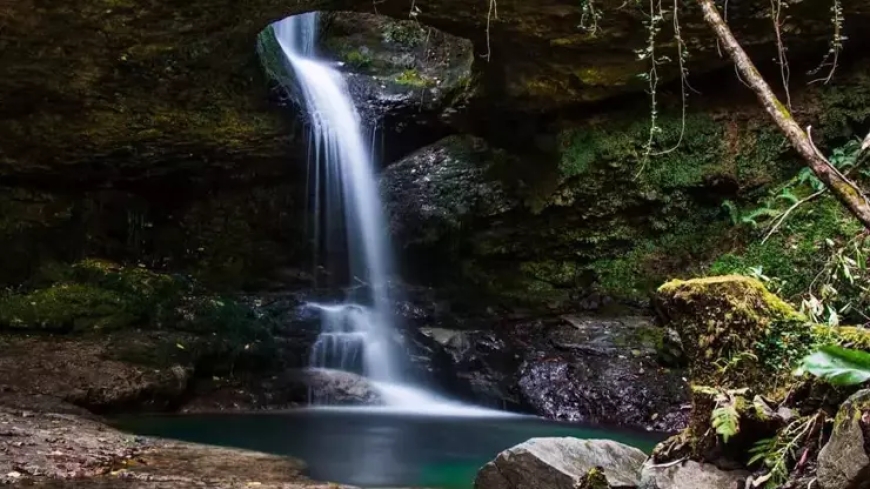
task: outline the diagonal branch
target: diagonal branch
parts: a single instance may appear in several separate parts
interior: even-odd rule
[[[870,229],[870,203],[859,188],[839,172],[822,156],[818,154],[808,136],[795,121],[788,110],[778,99],[756,68],[746,53],[739,44],[717,10],[714,0],[696,0],[702,8],[705,20],[715,33],[721,44],[734,62],[736,67],[750,87],[756,94],[762,105],[788,139],[793,147],[805,161],[807,165],[816,176],[833,194],[866,228]]]

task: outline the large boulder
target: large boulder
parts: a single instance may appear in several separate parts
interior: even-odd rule
[[[711,464],[704,464],[693,461],[686,461],[676,464],[665,464],[658,466],[650,462],[644,463],[639,489],[744,489],[748,472],[742,471],[724,471]]]
[[[475,480],[474,489],[524,489],[533,487],[537,489],[573,489],[592,469],[599,468],[606,477],[609,485],[614,488],[635,488],[640,481],[640,469],[646,457],[642,451],[610,440],[582,440],[574,438],[535,438],[502,452],[493,460],[480,469]]]
[[[405,246],[419,244],[443,244],[444,239],[479,220],[493,217],[508,211],[518,204],[494,175],[496,159],[509,157],[500,151],[492,149],[481,139],[471,136],[457,136],[445,138],[406,157],[386,169],[382,177],[380,186],[389,218],[391,231]]]
[[[819,484],[823,489],[870,489],[870,390],[865,389],[856,393],[841,405],[835,419],[834,429],[831,438],[819,454],[817,475]]]

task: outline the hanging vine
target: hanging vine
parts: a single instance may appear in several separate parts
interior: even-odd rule
[[[816,75],[824,68],[830,66],[827,76],[809,82],[814,83],[821,81],[825,84],[829,83],[838,67],[839,55],[843,48],[843,43],[847,39],[843,34],[843,30],[845,19],[841,0],[833,0],[831,8],[832,20],[834,32],[829,44],[829,49],[823,58],[819,66],[807,73],[810,75]]]
[[[596,7],[594,0],[580,0],[581,8],[581,18],[578,27],[579,28],[587,32],[590,36],[594,36],[598,31],[598,24],[603,15],[601,13]]]
[[[793,111],[792,106],[789,86],[790,78],[790,71],[786,51],[786,47],[782,38],[782,30],[785,20],[783,14],[783,9],[788,8],[788,4],[783,0],[770,0],[770,15],[773,23],[777,49],[777,63],[780,69],[780,75],[786,99],[786,105],[789,111]]]

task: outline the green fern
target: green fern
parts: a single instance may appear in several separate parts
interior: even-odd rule
[[[739,414],[732,403],[727,403],[714,409],[711,414],[712,425],[715,430],[722,438],[724,443],[728,443],[729,439],[739,433]]]
[[[777,200],[784,200],[791,204],[796,204],[800,200],[794,193],[790,187],[784,187],[781,191],[776,197]]]

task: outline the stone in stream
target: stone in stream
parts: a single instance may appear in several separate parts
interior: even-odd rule
[[[833,433],[830,440],[820,452],[818,460],[818,483],[824,489],[870,489],[870,390],[866,389],[853,394],[840,408],[836,417]]]
[[[587,440],[566,437],[562,438],[534,438],[502,452],[493,460],[479,470],[474,485],[474,489],[573,489],[582,480],[588,479],[587,475],[593,468],[603,472],[609,485],[614,488],[634,488],[639,484],[641,467],[647,457],[641,450],[609,440]]]
[[[703,464],[693,461],[686,461],[681,463],[656,465],[649,462],[645,463],[642,470],[640,489],[744,489],[746,477],[750,474],[742,470],[728,471],[722,470],[711,464]]]

